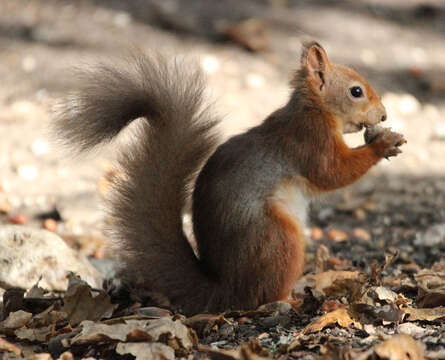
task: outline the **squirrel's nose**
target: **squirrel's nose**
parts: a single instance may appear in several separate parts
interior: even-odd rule
[[[387,118],[386,114],[385,116],[384,114],[381,118],[381,120],[382,122],[386,120]]]

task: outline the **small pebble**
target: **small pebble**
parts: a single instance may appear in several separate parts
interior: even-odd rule
[[[220,67],[220,62],[217,57],[216,57],[212,55],[206,55],[202,58],[201,62],[201,66],[204,71],[209,74],[212,74],[218,71]]]
[[[22,225],[27,223],[28,222],[28,218],[23,214],[18,214],[11,216],[8,218],[8,222],[12,224]]]
[[[311,238],[314,240],[319,240],[323,238],[323,230],[321,228],[317,227],[313,227],[311,231]]]
[[[47,230],[52,232],[56,231],[57,225],[57,221],[51,218],[47,218],[49,219],[44,220],[43,224],[43,228]]]
[[[253,73],[251,73],[246,76],[246,81],[247,85],[251,88],[259,88],[263,87],[264,83],[265,83],[264,79],[261,75]]]
[[[113,21],[114,25],[121,28],[128,26],[131,22],[132,21],[131,16],[131,15],[126,12],[123,11],[118,13],[114,16]]]
[[[0,214],[6,214],[10,213],[13,207],[11,203],[7,200],[3,201],[0,201]]]
[[[237,319],[238,324],[240,324],[241,325],[246,323],[251,322],[251,319],[247,317],[244,316]]]
[[[328,234],[327,234],[330,239],[335,241],[338,242],[342,242],[348,239],[348,236],[344,231],[337,229],[334,228],[329,231]]]
[[[22,67],[25,72],[31,72],[35,70],[37,66],[37,62],[35,58],[31,56],[25,56],[22,60]]]
[[[436,124],[434,131],[434,135],[433,137],[434,139],[442,141],[445,140],[445,123],[438,123],[440,124]]]
[[[22,165],[17,168],[17,171],[20,177],[24,179],[24,180],[31,181],[36,179],[38,175],[38,171],[36,167],[31,165]]]
[[[358,220],[365,220],[367,216],[367,214],[365,210],[361,208],[358,208],[353,211],[353,213],[354,217]]]
[[[49,144],[48,143],[42,140],[36,140],[32,143],[31,147],[31,151],[36,155],[44,155],[50,152]]]
[[[373,50],[369,49],[363,49],[360,53],[360,58],[363,62],[365,64],[369,66],[373,66],[375,64],[377,60],[377,56],[375,52]]]
[[[354,228],[352,234],[355,237],[361,240],[365,241],[369,241],[371,240],[371,236],[369,232],[366,230],[362,228]]]

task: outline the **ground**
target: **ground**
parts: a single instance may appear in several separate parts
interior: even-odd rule
[[[407,275],[412,279],[420,269],[428,269],[444,259],[445,248],[445,65],[445,4],[439,0],[408,1],[396,0],[329,1],[263,0],[238,1],[170,0],[131,1],[3,0],[0,18],[0,132],[0,223],[25,223],[33,227],[45,227],[54,230],[87,255],[99,258],[104,256],[103,212],[99,208],[101,197],[107,190],[107,178],[116,148],[114,144],[87,158],[69,160],[52,140],[48,130],[52,106],[75,86],[74,66],[81,68],[97,61],[116,61],[136,47],[148,52],[159,51],[196,58],[209,79],[208,96],[223,119],[221,132],[229,136],[257,123],[287,100],[290,75],[298,65],[302,39],[315,39],[323,45],[333,61],[350,65],[361,73],[378,91],[388,111],[387,125],[404,134],[408,142],[399,157],[381,163],[360,183],[313,204],[309,229],[306,273],[328,269],[316,269],[317,249],[324,245],[331,257],[344,262],[327,268],[358,269],[370,275],[374,259],[381,265],[385,262],[385,250],[396,249],[399,257],[383,271],[386,277]],[[283,336],[290,336],[312,321],[321,312],[317,309],[300,314],[287,312],[282,323],[278,314],[268,325],[266,316],[250,325],[237,325],[236,330],[227,330],[200,334],[200,342],[231,348],[255,335],[270,350],[275,351]],[[348,331],[334,327],[328,336],[351,337],[350,346],[366,349],[365,330]],[[417,323],[435,336],[444,330],[443,322]],[[321,351],[318,345],[311,348],[306,340],[296,348],[308,357]],[[417,336],[431,352],[444,349],[443,342],[426,341],[423,334]],[[363,133],[347,137],[350,146],[362,143]],[[258,29],[257,35],[249,35],[249,27]],[[401,287],[399,292],[418,298]],[[388,326],[396,332],[398,324]]]

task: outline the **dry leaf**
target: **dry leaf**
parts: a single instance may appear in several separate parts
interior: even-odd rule
[[[51,354],[47,353],[39,353],[37,354],[33,354],[32,359],[33,360],[53,360]]]
[[[74,357],[72,353],[68,351],[67,351],[63,353],[62,353],[57,360],[74,360]]]
[[[20,328],[24,326],[31,320],[32,316],[32,314],[28,312],[22,311],[24,310],[20,310],[15,312],[11,312],[7,318],[2,322],[0,324],[0,328],[11,329],[16,329]]]
[[[423,360],[424,358],[422,349],[419,345],[413,338],[408,335],[403,334],[399,334],[381,343],[376,345],[373,350],[376,355],[381,359],[394,360]]]
[[[321,316],[313,322],[306,326],[302,331],[303,334],[306,334],[320,331],[327,326],[334,324],[337,324],[342,327],[347,328],[352,324],[356,329],[362,329],[362,325],[359,322],[352,318],[347,308],[341,308]]]
[[[415,281],[408,276],[410,275],[404,274],[403,273],[396,276],[386,276],[383,280],[383,284],[387,286],[396,287],[404,287],[408,288],[417,289],[417,285]]]
[[[237,349],[233,350],[222,350],[214,348],[209,346],[201,345],[198,346],[198,351],[204,352],[208,355],[210,359],[215,360],[263,360],[272,359],[272,357],[268,350],[262,348],[257,339],[253,339],[250,343],[241,345]]]
[[[24,329],[26,328],[15,330],[15,332],[14,332],[17,338],[25,340],[25,339],[34,342],[34,341],[41,342],[46,342],[47,340],[50,336],[53,330],[51,325],[48,325],[48,326],[40,328],[34,329]]]
[[[437,263],[433,266],[431,270],[427,269],[420,270],[417,274],[413,275],[415,279],[422,288],[426,291],[435,291],[445,293],[445,261],[443,262]]]
[[[427,269],[420,270],[414,277],[417,282],[419,286],[419,295],[416,302],[417,302],[418,306],[425,307],[432,307],[439,306],[445,304],[445,260],[434,265],[431,270]]]
[[[118,324],[108,325],[100,323],[96,323],[86,320],[81,323],[82,330],[81,333],[77,335],[71,340],[71,344],[79,344],[79,345],[91,343],[104,342],[111,340],[126,341],[129,333],[133,330],[139,327],[126,324]],[[139,341],[147,340],[151,340],[149,336],[145,335],[138,338]],[[141,326],[142,327],[146,325],[146,320]]]
[[[136,343],[118,343],[116,348],[116,352],[121,355],[130,354],[135,356],[136,360],[143,360],[147,359],[160,360],[175,360],[175,355],[174,350],[170,347],[161,343],[156,343],[138,342]]]
[[[169,318],[163,318],[150,321],[146,330],[149,335],[152,336],[154,341],[158,341],[167,335],[170,341],[170,339],[176,340],[178,346],[190,350],[192,347],[195,340],[190,331],[182,322],[178,320],[174,321]],[[131,324],[134,320],[128,320],[127,323]],[[169,345],[176,348],[169,340]]]
[[[356,313],[358,318],[360,318],[360,321],[367,323],[374,323],[376,320],[384,322],[394,322],[398,323],[402,321],[404,312],[399,309],[394,305],[388,304],[381,306],[375,306],[361,303],[351,304],[352,309]]]
[[[163,318],[152,320],[128,320],[123,324],[118,324],[108,325],[100,323],[96,323],[86,320],[81,323],[82,329],[81,333],[75,336],[71,341],[72,344],[81,344],[112,341],[110,340],[123,342],[130,341],[163,341],[168,340],[170,345],[184,348],[188,350],[192,348],[194,340],[187,327],[178,320],[174,321],[169,318]]]
[[[324,289],[325,289],[333,285],[336,280],[355,279],[361,274],[357,271],[342,271],[331,270],[317,274],[311,276],[315,281],[315,290],[317,290],[324,293]]]
[[[395,292],[387,288],[382,286],[379,286],[373,289],[373,290],[376,294],[379,300],[385,301],[386,303],[391,304],[395,302],[398,296]]]
[[[406,321],[415,321],[419,320],[428,321],[433,321],[439,319],[445,319],[445,307],[429,308],[411,308],[407,307],[402,309],[403,312],[407,314]]]
[[[386,249],[385,254],[385,262],[383,265],[379,266],[378,262],[374,261],[371,265],[371,271],[370,282],[374,285],[379,285],[383,283],[383,278],[382,274],[385,269],[397,258],[399,254],[399,250],[391,247]]]
[[[170,311],[166,309],[158,307],[151,306],[149,307],[141,307],[133,310],[134,314],[139,315],[145,316],[145,318],[149,318],[154,319],[165,317],[169,317],[172,315]]]
[[[216,325],[221,325],[225,323],[231,324],[223,315],[199,314],[186,319],[184,323],[188,326],[192,328],[197,332],[198,336],[202,336],[208,330],[212,328]]]
[[[4,352],[3,351],[7,352],[11,352],[18,356],[20,356],[21,352],[21,349],[15,345],[11,343],[0,337],[0,353]]]
[[[316,251],[315,258],[315,272],[316,274],[323,273],[326,269],[326,264],[328,260],[330,257],[330,253],[328,248],[324,245],[320,245],[317,249]]]
[[[96,321],[101,319],[110,317],[117,305],[111,304],[110,297],[103,291],[99,291],[94,295],[90,286],[84,282],[74,277],[73,276],[70,280],[67,292],[64,298],[64,304],[61,310],[66,313],[69,321],[72,326],[77,325],[84,320],[91,320]]]
[[[67,315],[65,312],[61,311],[54,310],[54,306],[53,305],[41,313],[38,314],[34,316],[31,322],[28,326],[35,328],[54,324],[55,325],[66,321],[67,317]]]
[[[43,288],[39,287],[39,284],[42,279],[42,275],[37,282],[27,291],[26,296],[28,298],[35,298],[39,297],[39,298],[44,296],[46,292]]]
[[[364,274],[360,273],[354,278],[355,272],[345,272],[346,278],[339,278],[334,280],[333,284],[323,289],[324,294],[328,296],[335,297],[347,297],[349,303],[354,303],[361,302],[364,293],[368,285],[368,278]],[[350,276],[346,273],[351,273],[351,278],[347,278]],[[339,275],[343,276],[342,274]]]
[[[273,313],[286,314],[291,310],[292,306],[288,301],[274,301],[276,302],[272,302],[264,304],[258,307],[257,311],[262,311],[266,313]]]

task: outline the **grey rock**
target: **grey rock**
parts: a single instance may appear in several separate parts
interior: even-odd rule
[[[49,290],[66,290],[68,282],[67,273],[71,271],[77,274],[92,286],[97,288],[101,286],[103,280],[101,275],[89,262],[85,256],[74,251],[57,235],[45,230],[31,228],[24,226],[9,225],[0,227],[0,287],[6,288],[15,287],[27,289],[31,287],[42,277],[39,286]]]

